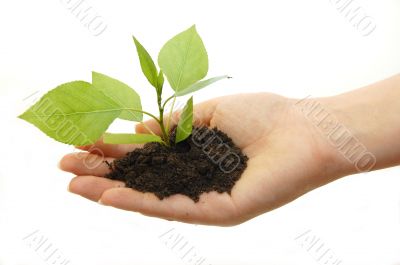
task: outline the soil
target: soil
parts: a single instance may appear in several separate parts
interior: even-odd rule
[[[109,165],[111,172],[105,176],[108,178],[125,182],[126,186],[142,192],[149,192],[153,193],[160,199],[176,194],[183,194],[189,197],[195,202],[199,201],[199,196],[205,192],[216,191],[220,193],[227,192],[229,195],[235,183],[240,177],[247,165],[248,159],[226,134],[216,128],[210,129],[206,127],[196,127],[187,139],[177,144],[172,144],[168,147],[159,143],[146,143],[143,148],[135,149],[124,157],[115,160]],[[171,139],[175,139],[175,128],[171,133]]]

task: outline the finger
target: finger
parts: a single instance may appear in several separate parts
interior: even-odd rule
[[[182,195],[175,195],[167,199],[161,200],[151,193],[143,193],[130,188],[114,188],[105,191],[102,195],[100,201],[103,205],[111,206],[122,209],[141,213],[148,216],[157,217],[170,220],[176,220],[182,219],[183,216],[188,223],[196,217],[193,211],[194,203],[191,199]],[[182,216],[181,212],[186,212]]]
[[[105,156],[119,158],[124,156],[129,152],[130,152],[136,148],[140,148],[144,145],[136,144],[108,144],[104,143],[102,139],[100,139],[95,143],[91,145],[83,146],[77,146],[76,148],[95,154],[102,156]]]
[[[193,110],[194,114],[194,125],[199,126],[209,126],[215,110],[217,105],[220,100],[219,97],[215,99],[209,100],[195,105]],[[140,124],[136,124],[136,133],[150,133],[149,129],[156,134],[160,135],[161,131],[158,122],[152,119]],[[173,113],[171,117],[170,124],[170,129],[178,123],[181,111],[182,110],[178,110]],[[169,117],[167,114],[164,118],[164,125],[167,125]]]
[[[153,119],[151,119],[142,123],[136,124],[135,129],[136,133],[149,134],[152,132],[157,135],[161,136],[162,133],[159,125],[157,121]],[[164,124],[166,127],[167,122],[165,117]],[[172,125],[172,122],[171,123]]]
[[[174,220],[189,223],[220,225],[232,225],[238,217],[235,216],[236,211],[228,194],[220,194],[215,192],[204,194],[200,197],[200,201],[196,203],[186,196],[178,194],[161,200],[151,193],[145,193],[139,192],[130,188],[113,188],[107,190],[103,193],[99,202],[105,205],[131,211],[139,212],[145,215],[170,220]]]
[[[69,191],[79,195],[93,201],[98,201],[105,190],[118,187],[124,187],[125,185],[123,182],[94,176],[77,176],[70,181],[69,187]]]
[[[105,162],[111,163],[114,159],[109,157],[104,157],[94,154],[83,152],[73,153],[65,155],[61,160],[59,164],[60,169],[64,171],[70,172],[76,175],[86,175],[103,176],[110,171],[109,167]]]

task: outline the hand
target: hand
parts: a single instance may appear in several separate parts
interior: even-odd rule
[[[327,183],[339,177],[335,162],[336,154],[324,137],[307,119],[296,104],[295,100],[266,93],[227,96],[210,100],[195,106],[195,121],[221,130],[228,134],[249,158],[247,168],[232,190],[231,195],[214,192],[202,194],[198,203],[194,203],[190,198],[179,194],[160,200],[152,193],[143,193],[125,187],[123,183],[101,177],[109,170],[105,163],[101,163],[104,159],[110,162],[114,159],[123,156],[139,145],[111,145],[98,142],[92,146],[80,147],[88,152],[66,155],[60,162],[61,169],[77,175],[70,183],[69,190],[88,199],[100,202],[105,205],[131,211],[139,212],[145,215],[191,223],[227,226],[241,223],[258,215],[284,205],[311,190]],[[156,132],[158,125],[152,121],[148,121],[146,125]],[[147,132],[142,124],[135,129],[140,133]]]

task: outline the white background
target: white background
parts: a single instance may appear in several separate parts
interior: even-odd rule
[[[64,1],[50,0],[34,1],[0,1],[0,109],[1,113],[0,192],[0,265],[49,264],[22,239],[37,230],[74,264],[98,265],[107,264],[193,264],[181,259],[182,253],[169,249],[158,236],[173,228],[207,261],[203,264],[322,264],[311,251],[307,251],[295,238],[309,230],[345,264],[367,264],[400,265],[400,168],[395,168],[344,178],[312,192],[281,208],[235,227],[225,228],[190,225],[164,221],[98,205],[67,192],[67,185],[72,176],[57,169],[58,160],[63,154],[72,151],[72,147],[55,142],[27,123],[15,118],[41,94],[64,82],[80,79],[90,81],[91,70],[99,71],[124,81],[136,89],[143,97],[143,105],[154,111],[153,92],[142,75],[131,38],[133,33],[155,58],[162,44],[175,34],[195,24],[206,45],[210,60],[209,76],[227,74],[235,78],[214,85],[198,93],[195,98],[197,102],[220,95],[242,92],[268,91],[292,97],[327,96],[351,90],[400,72],[400,2],[396,0],[376,1],[366,0],[356,2],[376,23],[377,29],[368,36],[363,36],[336,8],[334,1],[325,0],[237,1],[230,0],[204,1],[149,0],[145,1],[86,1],[105,21],[107,29],[97,38],[67,8]],[[131,130],[133,125],[120,122],[112,126],[112,130]],[[35,96],[23,99],[36,92]]]

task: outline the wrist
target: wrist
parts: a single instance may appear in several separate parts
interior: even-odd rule
[[[369,120],[369,115],[366,115],[364,107],[357,104],[352,96],[348,95],[339,95],[320,99],[321,105],[325,114],[319,125],[320,129],[329,145],[326,146],[326,152],[330,154],[330,157],[334,165],[334,173],[337,177],[341,177],[347,175],[370,171],[376,169],[376,159],[374,142],[371,138],[371,133],[374,133]]]
[[[320,169],[314,179],[318,186],[322,185],[346,175],[352,174],[363,170],[360,166],[361,160],[356,158],[361,157],[362,149],[356,146],[359,142],[353,129],[349,124],[348,119],[342,114],[347,112],[346,107],[338,96],[325,98],[309,98],[298,100],[294,103],[301,115],[305,118],[304,122],[309,125],[309,132],[312,136],[315,142],[314,148],[314,152],[318,154],[316,162]]]
[[[397,139],[400,134],[400,106],[397,99],[400,98],[400,74],[390,78],[354,91],[336,96],[321,99],[323,104],[337,123],[336,129],[331,131],[328,138],[331,144],[337,151],[337,155],[336,160],[344,171],[344,174],[350,174],[384,168],[400,164],[400,143]]]

